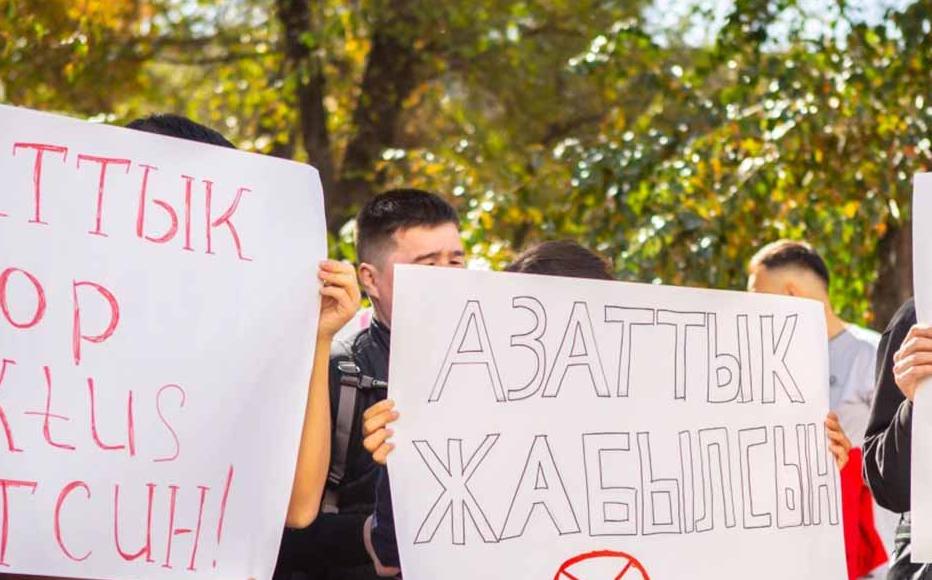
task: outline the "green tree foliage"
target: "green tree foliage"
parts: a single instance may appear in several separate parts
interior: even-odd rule
[[[865,21],[847,0],[817,3],[788,0],[739,0],[729,7],[720,27],[698,11],[675,27],[650,21],[651,0],[356,0],[0,0],[0,96],[9,103],[121,122],[152,111],[176,111],[217,128],[244,149],[310,162],[320,170],[327,192],[327,211],[336,254],[353,257],[346,225],[356,208],[378,189],[405,184],[447,192],[465,213],[468,244],[476,257],[497,265],[526,243],[554,237],[578,238],[610,255],[626,279],[719,287],[743,287],[745,259],[761,244],[782,236],[810,238],[829,258],[836,278],[831,291],[846,316],[881,323],[909,290],[909,204],[912,173],[930,168],[930,0],[902,1],[882,17]],[[684,42],[697,27],[706,29],[707,42]]]
[[[886,318],[910,290],[908,224],[912,174],[932,167],[929,126],[932,121],[930,2],[918,2],[874,25],[846,18],[843,12],[818,35],[806,38],[804,18],[789,21],[790,30],[777,39],[768,35],[778,17],[788,15],[768,2],[739,2],[715,45],[698,49],[662,48],[636,28],[616,27],[610,36],[598,38],[578,63],[584,74],[598,74],[621,92],[631,92],[630,80],[647,87],[648,106],[628,121],[624,132],[602,132],[596,140],[571,145],[562,155],[575,167],[573,192],[567,199],[559,229],[569,229],[616,256],[617,267],[627,277],[693,285],[740,288],[744,285],[746,260],[764,243],[782,237],[810,239],[829,258],[835,279],[831,290],[836,303],[849,318],[871,320],[869,299],[873,294],[879,318]],[[648,55],[645,60],[629,58],[633,54]]]
[[[144,82],[141,72],[141,60],[133,52],[134,46],[130,41],[144,14],[139,6],[129,2],[111,2],[96,0],[78,3],[66,0],[0,0],[0,93],[6,101],[23,106],[67,111],[82,114],[94,114],[112,109],[120,98],[118,88],[127,93],[138,90]]]

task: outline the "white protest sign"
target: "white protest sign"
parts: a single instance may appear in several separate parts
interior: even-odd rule
[[[742,293],[513,274],[401,267],[395,273],[390,392],[400,411],[389,468],[402,567],[406,579],[588,579],[688,578],[694,580],[817,578],[839,580],[846,577],[838,474],[826,443],[823,422],[828,409],[827,340],[822,306],[813,301]]]
[[[317,173],[308,166],[219,147],[0,106],[0,487],[0,571],[86,578],[270,578],[284,523],[307,393],[319,304],[315,271],[326,250],[322,195]]]
[[[927,382],[916,393],[913,407],[911,479],[911,499],[912,525],[911,529],[912,557],[913,562],[932,562],[932,391]],[[914,289],[917,320],[926,323],[932,322],[932,263],[929,250],[932,245],[932,173],[917,174],[914,179],[913,214],[914,276]]]

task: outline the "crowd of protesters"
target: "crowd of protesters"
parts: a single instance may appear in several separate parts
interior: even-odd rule
[[[375,196],[361,209],[356,220],[356,265],[328,260],[319,265],[321,304],[319,328],[293,487],[275,575],[276,580],[362,580],[402,576],[394,529],[390,482],[385,465],[393,449],[391,424],[400,416],[392,401],[386,398],[391,340],[394,265],[403,264],[465,268],[469,260],[461,240],[458,213],[442,196],[414,189],[397,189]],[[910,455],[912,403],[917,387],[932,374],[932,327],[918,324],[912,300],[901,307],[882,336],[840,319],[829,300],[829,267],[814,248],[802,240],[781,240],[761,248],[747,266],[749,291],[810,298],[824,303],[830,368],[828,388],[831,411],[825,421],[829,447],[841,472],[846,554],[849,578],[888,578],[892,580],[932,580],[932,567],[910,562]],[[604,280],[613,280],[613,266],[607,259],[572,241],[551,241],[527,248],[505,271]],[[234,146],[217,132],[175,115],[155,115],[130,123],[129,128],[228,147]],[[363,292],[371,303],[371,309],[359,311]]]

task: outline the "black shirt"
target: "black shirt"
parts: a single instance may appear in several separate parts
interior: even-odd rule
[[[399,568],[400,564],[396,537],[389,476],[386,468],[382,467],[378,478],[376,503],[373,520],[372,537],[373,548],[380,562],[385,566]]]
[[[878,504],[894,512],[903,513],[910,511],[910,479],[912,403],[904,397],[895,382],[893,371],[893,357],[901,345],[910,329],[916,322],[915,304],[910,300],[901,307],[889,324],[882,337],[878,351],[876,389],[863,447],[864,457],[864,476]]]
[[[364,448],[362,440],[362,416],[365,410],[386,397],[386,389],[358,390],[347,458],[346,472],[339,489],[339,504],[341,512],[365,512],[368,516],[375,502],[375,490],[379,467]],[[336,429],[342,374],[338,367],[340,362],[352,359],[359,368],[362,374],[380,381],[386,381],[388,377],[388,364],[390,348],[390,329],[374,318],[370,326],[347,340],[334,343],[331,359],[329,376],[332,426]],[[339,451],[332,445],[332,454]]]

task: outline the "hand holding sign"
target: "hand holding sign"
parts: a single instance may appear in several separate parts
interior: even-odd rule
[[[899,350],[894,354],[894,374],[897,385],[905,397],[910,401],[914,400],[916,391],[928,377],[932,376],[932,326],[918,323],[911,328]]]
[[[825,419],[826,434],[829,440],[829,448],[835,459],[836,465],[839,471],[845,467],[849,459],[849,453],[852,446],[851,442],[842,428],[837,414],[831,411]]]
[[[382,465],[387,464],[387,458],[394,448],[393,444],[387,441],[395,432],[387,426],[398,419],[399,415],[394,409],[395,405],[394,401],[390,399],[385,399],[366,409],[363,415],[363,446],[371,454],[374,461]]]
[[[322,297],[318,335],[318,341],[325,341],[329,343],[337,333],[341,329],[350,321],[359,309],[361,295],[354,267],[349,263],[332,260],[325,260],[320,263],[318,277],[323,284],[320,293]]]

